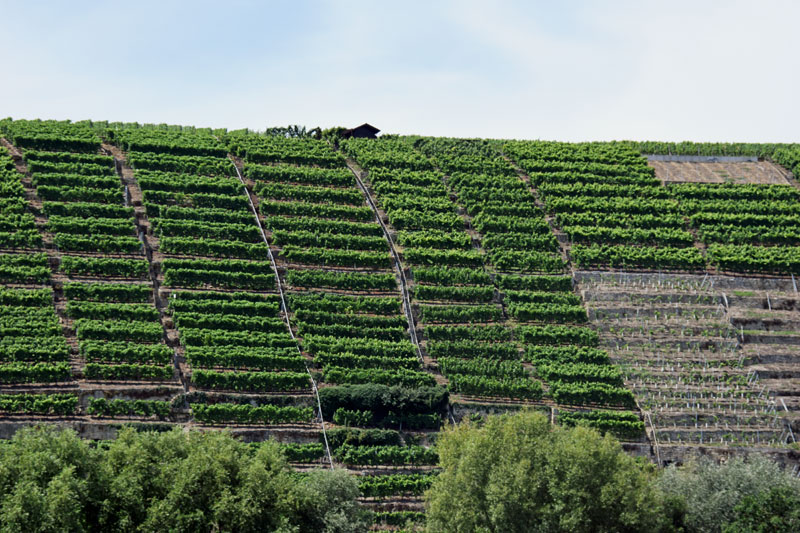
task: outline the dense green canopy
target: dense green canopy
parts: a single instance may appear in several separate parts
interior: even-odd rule
[[[653,471],[641,468],[633,458],[625,454],[617,441],[610,436],[600,437],[596,431],[584,427],[568,428],[552,426],[546,416],[533,412],[491,418],[483,428],[465,424],[443,432],[438,445],[442,470],[428,494],[429,526],[432,531],[469,532],[593,531],[657,531],[662,521],[663,511],[657,492],[651,483]]]
[[[288,532],[315,531],[346,532],[366,531],[370,518],[356,503],[359,492],[356,480],[343,471],[313,471],[305,477],[292,473],[276,442],[267,442],[255,450],[224,432],[202,433],[177,430],[163,433],[140,433],[126,429],[108,446],[94,447],[71,432],[46,427],[20,430],[11,441],[0,446],[0,532],[96,531],[168,531],[183,532],[212,531],[273,531]]]

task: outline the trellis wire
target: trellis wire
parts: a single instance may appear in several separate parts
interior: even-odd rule
[[[258,212],[253,202],[249,191],[241,173],[233,158],[230,158],[249,203],[259,229],[262,239],[266,246],[271,265],[276,278],[276,282],[280,297],[285,322],[290,335],[294,341],[300,355],[303,356],[298,342],[293,332],[289,318],[284,292],[275,260],[273,255],[264,229],[258,216]],[[323,438],[330,467],[332,470],[334,467],[332,456],[328,442],[318,389],[317,385],[304,358],[304,365],[312,384],[312,388],[317,402]]]
[[[421,364],[425,364],[411,311],[411,304],[408,289],[408,284],[397,252],[393,244],[388,230],[380,216],[377,208],[372,199],[357,170],[351,167],[349,161],[347,165],[355,177],[356,182],[364,196],[382,230],[384,236],[389,246],[394,265],[398,273],[401,283],[401,293],[405,313],[409,326],[409,332],[411,340],[414,345]]]

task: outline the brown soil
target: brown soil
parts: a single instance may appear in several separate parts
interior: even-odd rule
[[[714,162],[716,163],[648,161],[648,164],[655,169],[657,178],[666,184],[671,183],[726,183],[749,184],[772,184],[789,185],[789,173],[781,167],[768,161],[750,162]]]

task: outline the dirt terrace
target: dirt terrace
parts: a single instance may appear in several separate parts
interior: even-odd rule
[[[800,433],[800,344],[796,333],[800,298],[791,279],[625,273],[577,272],[576,280],[587,304],[590,318],[614,361],[621,366],[645,416],[649,440],[658,447],[675,446],[689,451],[698,446],[745,451],[765,447],[789,453]]]
[[[773,184],[788,185],[790,173],[781,167],[768,161],[748,162],[702,162],[651,161],[647,163],[655,169],[657,178],[665,184],[672,183],[725,183],[748,184]]]

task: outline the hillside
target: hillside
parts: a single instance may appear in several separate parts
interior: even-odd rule
[[[365,498],[387,510],[387,524],[418,517],[419,496],[436,472],[435,436],[442,424],[532,406],[560,424],[587,424],[619,436],[629,451],[666,465],[691,453],[728,454],[746,451],[771,454],[782,463],[798,464],[795,439],[800,396],[796,273],[800,275],[800,191],[792,173],[800,171],[800,147],[792,145],[543,142],[384,136],[378,139],[341,139],[329,131],[320,139],[171,126],[0,120],[0,299],[2,303],[0,353],[0,436],[7,438],[19,427],[45,421],[72,427],[88,439],[111,439],[122,423],[157,429],[177,425],[208,430],[227,428],[247,441],[278,439],[297,468],[338,463],[360,474]]]

